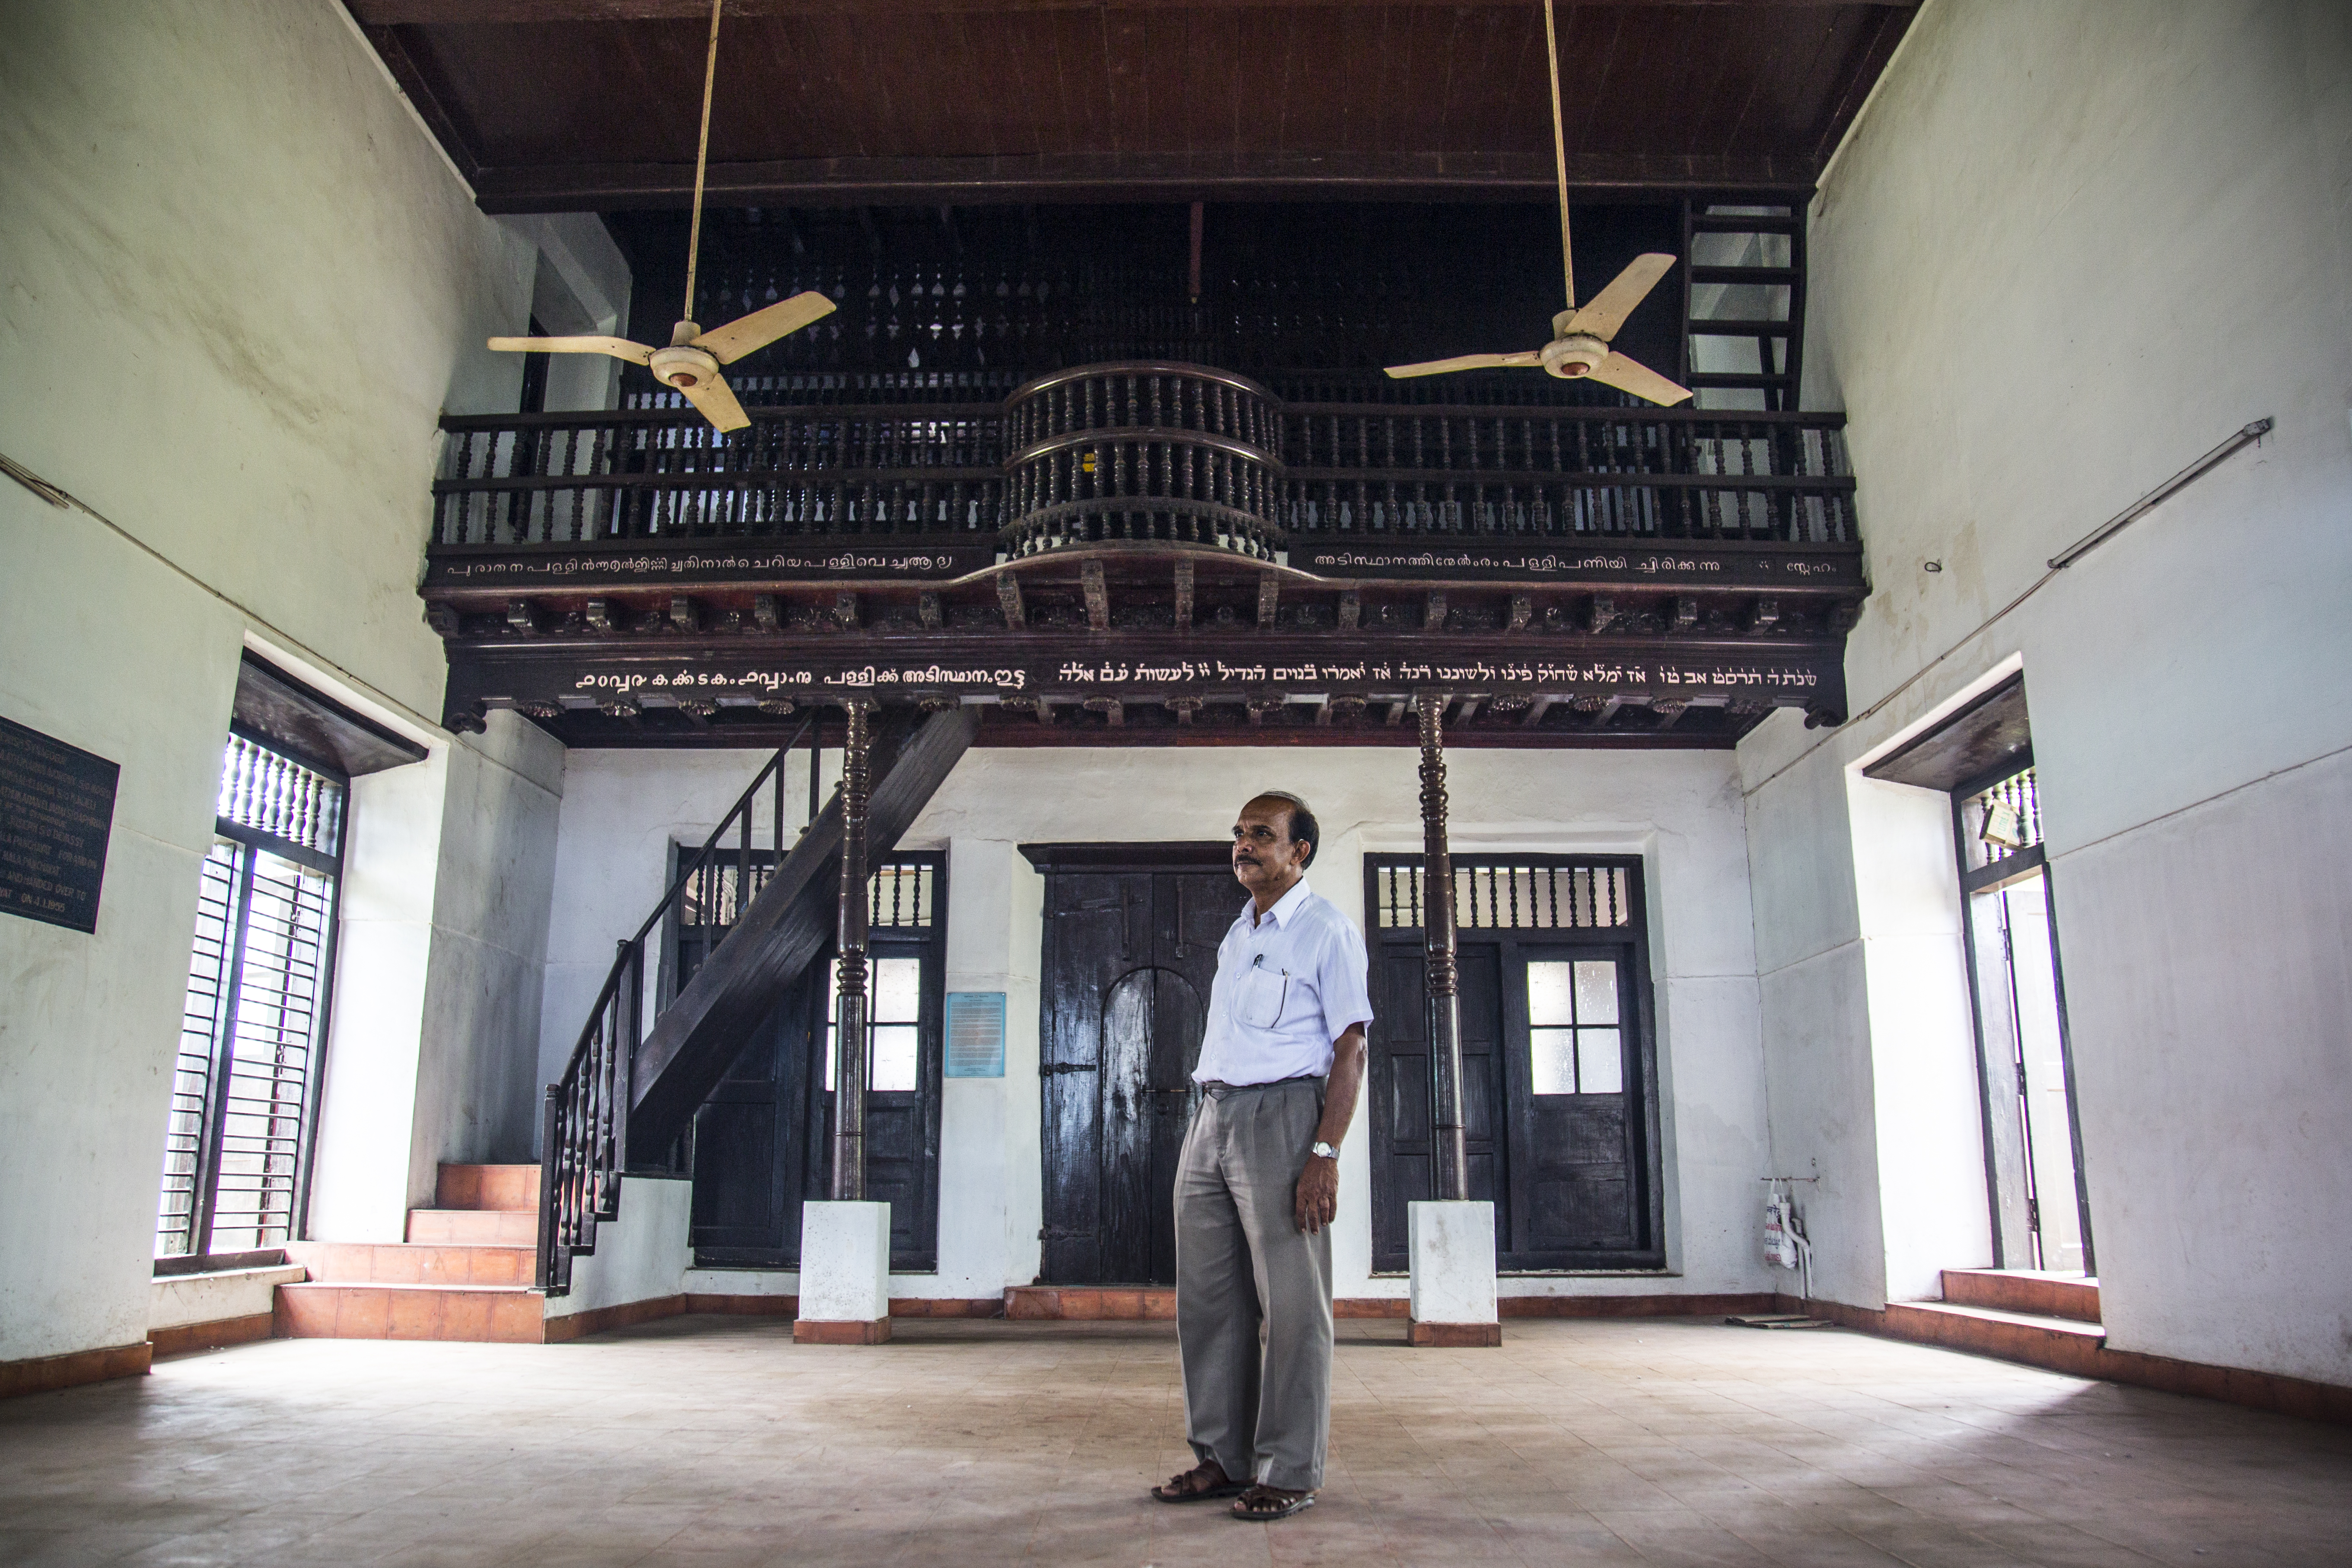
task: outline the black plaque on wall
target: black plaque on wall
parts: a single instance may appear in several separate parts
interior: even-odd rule
[[[0,910],[86,932],[95,932],[100,888],[120,770],[118,764],[0,718]]]

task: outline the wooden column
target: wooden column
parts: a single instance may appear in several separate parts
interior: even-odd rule
[[[841,1203],[866,1201],[866,1121],[868,1061],[868,900],[866,855],[870,783],[869,771],[871,699],[847,700],[842,781],[843,824],[837,927],[838,973],[835,1122],[831,1198]]]
[[[1462,1100],[1454,904],[1447,832],[1447,799],[1441,726],[1451,693],[1421,693],[1417,699],[1422,753],[1420,770],[1424,848],[1423,913],[1428,1038],[1431,1047],[1432,1105],[1436,1198],[1456,1202],[1469,1198]]]

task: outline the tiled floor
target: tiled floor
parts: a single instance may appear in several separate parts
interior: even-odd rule
[[[1766,1333],[1696,1321],[1513,1321],[1502,1350],[1409,1351],[1399,1322],[1343,1322],[1328,1484],[1316,1510],[1269,1527],[1147,1500],[1144,1487],[1185,1462],[1172,1330],[1165,1324],[900,1321],[895,1343],[874,1349],[794,1346],[785,1321],[687,1318],[557,1347],[283,1340],[162,1364],[150,1378],[0,1403],[0,1563],[604,1564],[1175,1563],[1883,1564],[2352,1564],[2352,1432],[1845,1333]]]

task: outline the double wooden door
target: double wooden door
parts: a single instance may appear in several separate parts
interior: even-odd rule
[[[1463,1094],[1470,1196],[1495,1204],[1498,1266],[1506,1269],[1657,1267],[1662,1260],[1654,1204],[1654,1095],[1651,1088],[1648,1022],[1634,941],[1576,942],[1499,936],[1463,938],[1457,955]],[[1407,1268],[1408,1205],[1435,1196],[1423,954],[1417,931],[1374,949],[1371,1044],[1366,1115],[1371,1137],[1374,1268],[1392,1272]]]
[[[1058,1284],[1172,1283],[1175,1277],[1173,1194],[1177,1158],[1198,1097],[1190,1077],[1198,1061],[1221,942],[1246,897],[1228,869],[1213,868],[1223,850],[1212,847],[1135,847],[1139,851],[1188,849],[1194,865],[1160,870],[1046,864],[1040,1059],[1044,1182],[1041,1281]]]

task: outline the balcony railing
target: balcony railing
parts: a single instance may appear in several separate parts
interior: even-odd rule
[[[1047,468],[1039,468],[1037,416],[1017,394],[1005,403],[829,404],[750,407],[750,427],[721,437],[689,408],[446,417],[433,539],[440,546],[890,534],[995,540],[1015,552],[1118,534],[1116,524],[1058,532],[1035,527],[1037,506],[1086,502],[1115,520],[1122,506],[1117,485],[1151,483],[1136,506],[1185,482],[1160,448],[1182,429],[1170,401],[1157,427],[1146,417],[1057,425]],[[1221,476],[1220,504],[1250,513],[1253,552],[1315,540],[1707,541],[1853,543],[1858,541],[1840,414],[1607,407],[1267,401],[1247,432],[1249,492]],[[1181,367],[1098,366],[1086,373],[1097,379],[1223,374]]]

